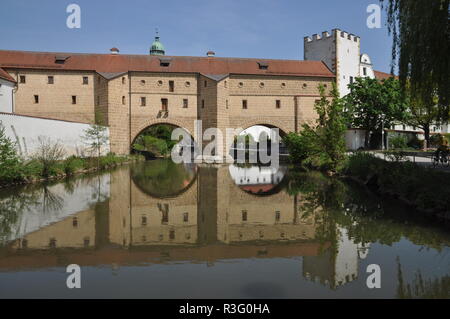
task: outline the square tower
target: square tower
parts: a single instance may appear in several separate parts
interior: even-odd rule
[[[360,76],[360,37],[338,29],[333,29],[330,33],[326,31],[321,35],[315,34],[311,37],[308,36],[304,38],[304,60],[308,60],[323,61],[336,75],[336,80],[338,89],[341,96],[346,96],[349,92],[348,85],[353,82],[355,78]]]

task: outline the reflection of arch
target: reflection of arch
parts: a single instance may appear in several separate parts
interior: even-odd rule
[[[178,197],[188,191],[192,186],[196,182],[198,174],[198,168],[196,165],[192,165],[193,177],[187,181],[189,182],[181,188],[174,190],[169,193],[165,193],[162,189],[155,188],[145,184],[145,176],[139,172],[135,173],[140,167],[145,167],[150,162],[145,162],[131,167],[131,172],[130,172],[133,183],[141,192],[153,198],[162,199],[167,199],[174,198]],[[161,161],[170,161],[174,165],[179,167],[183,165],[185,170],[187,166],[182,164],[176,164],[169,160],[155,160],[154,163],[161,163]],[[168,175],[168,181],[172,183],[172,177]]]
[[[250,191],[247,190],[243,187],[236,185],[240,190],[252,196],[263,197],[267,196],[271,196],[277,194],[285,188],[286,182],[286,178],[283,178],[280,182],[268,190],[262,191],[264,192],[257,193]]]
[[[244,171],[248,170],[248,173],[251,174],[252,169],[258,168],[258,170],[264,169],[264,166],[253,166],[245,167],[247,166],[240,167],[237,165],[230,165],[228,171],[232,181],[240,190],[250,195],[257,196],[270,196],[278,193],[285,188],[287,182],[286,173],[286,169],[280,166],[276,172],[271,172],[271,177],[277,180],[271,180],[266,182],[264,179],[262,182],[261,178],[264,178],[264,175],[253,176],[245,174],[243,179],[250,178],[249,183],[245,181],[240,185],[235,179],[242,179],[243,176],[235,175],[239,173],[239,170]],[[266,169],[272,169],[269,165]],[[257,180],[254,180],[256,176]]]

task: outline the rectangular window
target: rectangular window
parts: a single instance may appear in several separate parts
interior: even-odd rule
[[[165,224],[169,222],[169,218],[168,211],[163,211],[162,214],[162,224]]]
[[[122,105],[125,105],[126,103],[126,101],[125,96],[122,96]]]
[[[183,99],[183,108],[188,108],[188,99]]]
[[[22,75],[20,77],[20,83],[24,84],[25,82],[26,84],[26,76]]]
[[[247,221],[247,217],[249,216],[247,216],[247,212],[248,211],[244,210],[242,212],[242,221]]]
[[[83,85],[87,85],[88,83],[88,77],[87,76],[83,76]]]
[[[141,220],[141,224],[142,226],[146,226],[147,224],[147,218],[144,214],[144,216],[142,216]]]
[[[243,109],[247,109],[248,107],[248,105],[247,100],[243,100],[242,103],[242,107]]]
[[[162,100],[161,98],[161,107],[162,111],[167,112],[168,110],[168,99],[163,98]]]
[[[169,92],[174,92],[174,81],[169,81]]]
[[[175,238],[175,231],[174,230],[170,230],[169,234],[169,238],[170,240],[174,240]]]
[[[48,76],[48,84],[54,84],[54,76]]]
[[[39,95],[34,95],[34,103],[37,104],[39,103]]]
[[[276,211],[275,214],[275,221],[278,222],[280,221],[280,215],[281,217],[280,211]]]
[[[352,76],[350,76],[350,84],[353,84],[354,80],[354,77]]]
[[[52,248],[56,248],[56,239],[54,238],[50,238],[49,243],[49,247]]]
[[[276,100],[276,108],[279,109],[281,108],[281,100]]]
[[[125,77],[122,77],[122,84],[125,84]]]
[[[146,106],[146,97],[141,97],[141,106]]]
[[[100,104],[100,96],[97,96],[97,102],[96,103],[98,107]]]
[[[76,104],[77,102],[77,97],[76,96],[72,96],[72,104]]]
[[[364,67],[363,70],[363,75],[366,76],[367,74],[367,68]]]
[[[226,109],[230,108],[229,107],[229,102],[230,101],[226,100]]]
[[[202,109],[205,108],[205,102],[203,99],[201,102],[201,107]]]
[[[183,222],[188,222],[189,215],[187,212],[183,214]]]
[[[204,87],[207,87],[207,81],[205,79],[204,83]]]

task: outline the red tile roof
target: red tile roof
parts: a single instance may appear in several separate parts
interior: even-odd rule
[[[15,51],[0,50],[0,67],[7,68],[56,69],[67,70],[86,70],[111,73],[133,71],[163,72],[186,73],[199,73],[207,75],[239,74],[260,75],[283,75],[325,77],[331,78],[335,76],[322,61],[278,60],[210,57],[154,56],[147,55],[101,54],[63,53]],[[71,56],[62,64],[55,63],[55,55]],[[170,59],[170,64],[167,68],[160,66],[160,58]],[[268,70],[260,70],[258,64],[261,60],[269,64]]]
[[[379,71],[374,71],[375,78],[379,80],[382,80],[387,79],[393,77],[398,78],[398,77],[391,74]]]
[[[12,82],[16,82],[16,80],[12,77],[4,70],[1,67],[0,69],[0,78],[1,78],[8,81]]]

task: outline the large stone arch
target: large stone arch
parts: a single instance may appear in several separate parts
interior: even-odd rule
[[[295,125],[292,119],[288,120],[289,119],[282,119],[266,117],[254,117],[247,119],[241,119],[237,118],[230,120],[231,125],[236,129],[240,128],[244,130],[257,125],[265,126],[273,128],[278,128],[280,131],[280,135],[287,134],[295,130]],[[234,136],[229,136],[227,142],[228,142],[225,149],[225,153],[228,155],[234,141]]]
[[[194,140],[194,123],[192,119],[186,119],[159,118],[155,119],[149,119],[142,122],[138,124],[132,125],[131,135],[131,139],[130,143],[133,143],[137,136],[143,131],[147,128],[159,124],[166,124],[176,126],[181,128],[187,131],[191,136]]]
[[[292,131],[294,131],[293,125],[290,125],[293,123],[287,123],[286,120],[277,119],[264,117],[254,117],[246,120],[236,121],[235,125],[237,129],[238,128],[246,129],[253,126],[259,125],[278,128],[283,132],[287,134],[288,133]]]

